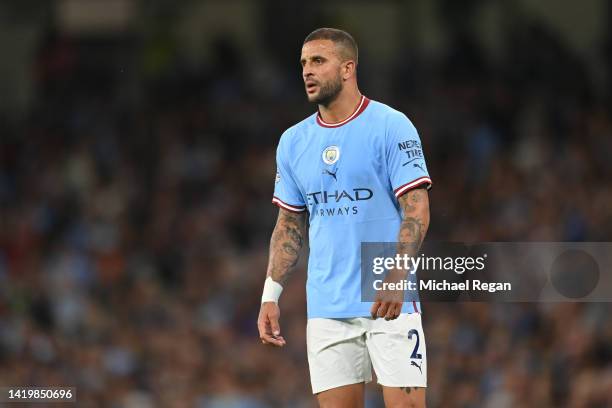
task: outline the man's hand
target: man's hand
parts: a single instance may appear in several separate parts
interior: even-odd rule
[[[281,347],[285,345],[286,343],[285,339],[280,335],[280,325],[279,327],[280,310],[278,304],[274,302],[264,302],[261,306],[258,321],[258,326],[260,338],[263,344],[266,344]]]
[[[387,320],[394,320],[400,315],[404,298],[403,290],[399,289],[399,290],[382,289],[377,292],[374,304],[372,306],[371,311],[371,315],[374,320],[379,317],[383,317]],[[397,271],[390,271],[384,281],[386,283],[398,283],[405,278],[405,273]]]

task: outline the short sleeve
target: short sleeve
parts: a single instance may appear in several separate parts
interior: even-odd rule
[[[426,185],[429,190],[431,188],[432,182],[427,169],[425,158],[421,142],[417,131],[409,119],[404,115],[399,113],[389,118],[387,130],[386,149],[387,164],[390,180],[395,196],[398,198],[409,190],[422,185]]]
[[[290,167],[287,163],[287,155],[286,148],[282,138],[277,148],[276,157],[277,172],[276,172],[274,192],[272,203],[282,208],[292,212],[302,212],[307,209],[292,171]]]

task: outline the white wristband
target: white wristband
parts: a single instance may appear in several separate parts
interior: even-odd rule
[[[262,298],[262,303],[267,302],[271,302],[278,303],[278,300],[283,290],[283,287],[279,283],[274,281],[269,275],[265,281]]]

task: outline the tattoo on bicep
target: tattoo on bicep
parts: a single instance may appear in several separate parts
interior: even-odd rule
[[[402,211],[402,222],[400,228],[398,240],[398,253],[413,255],[417,252],[424,238],[428,228],[429,220],[427,194],[426,188],[416,188],[399,197],[399,201]],[[423,211],[425,207],[427,211]]]
[[[400,387],[400,389],[402,389],[406,394],[410,394],[412,390],[413,391],[416,391],[417,389],[417,387]]]
[[[412,213],[417,210],[417,206],[421,203],[426,199],[428,195],[427,191],[425,187],[417,187],[407,192],[403,195],[399,197],[400,206],[404,215]]]
[[[297,263],[299,257],[299,253],[303,244],[303,238],[305,223],[305,213],[295,214],[284,210],[280,210],[278,219],[272,235],[270,246],[270,255],[268,267],[268,276],[271,276],[273,280],[282,283],[286,280],[292,269]]]

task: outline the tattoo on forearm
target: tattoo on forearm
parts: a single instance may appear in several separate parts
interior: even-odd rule
[[[267,276],[271,276],[273,280],[282,284],[285,282],[298,260],[303,241],[306,213],[301,213],[297,214],[281,209],[272,236],[270,244],[270,250]]]

